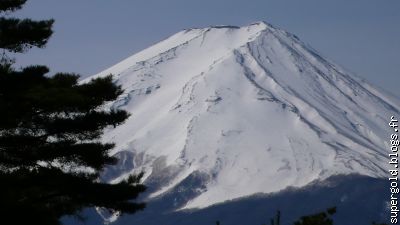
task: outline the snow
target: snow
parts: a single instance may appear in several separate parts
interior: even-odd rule
[[[88,79],[113,74],[116,82],[122,85],[125,91],[117,101],[110,103],[108,107],[125,109],[133,115],[122,125],[106,131],[104,141],[116,142],[114,153],[127,152],[143,157],[132,167],[128,168],[109,182],[115,182],[130,174],[145,170],[145,182],[165,171],[172,171],[153,193],[152,198],[166,193],[196,171],[208,176],[196,197],[190,199],[183,208],[202,208],[216,203],[257,193],[268,193],[280,191],[290,186],[302,187],[318,179],[323,180],[333,175],[356,173],[373,177],[385,177],[388,168],[386,147],[389,134],[387,122],[391,115],[399,114],[399,100],[348,73],[337,65],[325,59],[295,36],[264,22],[259,22],[243,27],[222,26],[184,30],[134,55],[112,67]],[[163,158],[163,164],[156,163]]]

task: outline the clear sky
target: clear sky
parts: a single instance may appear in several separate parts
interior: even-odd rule
[[[29,0],[22,11],[17,12],[15,16],[39,19],[52,18],[56,20],[54,28],[55,33],[44,50],[32,50],[26,54],[17,56],[18,65],[37,64],[44,64],[49,66],[53,72],[74,72],[86,76],[98,73],[127,57],[185,28],[202,27],[213,25],[245,25],[262,20],[295,34],[322,54],[352,72],[387,90],[400,97],[400,18],[400,0],[240,0],[113,0]]]

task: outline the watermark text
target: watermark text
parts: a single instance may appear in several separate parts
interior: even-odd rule
[[[399,167],[398,162],[398,151],[400,142],[398,132],[399,134],[398,120],[392,115],[390,119],[389,126],[394,130],[390,136],[390,146],[389,161],[390,167],[389,171],[390,191],[390,220],[392,224],[397,224],[398,222],[399,207],[398,204],[399,202],[398,197],[399,193],[398,180],[398,172],[399,174],[398,167]]]

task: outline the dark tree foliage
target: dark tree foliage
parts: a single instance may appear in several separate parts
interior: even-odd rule
[[[141,175],[130,177],[126,180],[116,184],[107,184],[99,182],[99,173],[105,166],[116,163],[116,159],[107,153],[115,146],[111,143],[103,143],[98,140],[106,127],[119,125],[125,121],[129,115],[125,110],[105,110],[101,107],[105,102],[115,100],[122,92],[121,88],[113,83],[111,76],[95,79],[83,84],[78,83],[78,75],[61,73],[50,77],[46,75],[48,68],[44,66],[32,66],[17,70],[13,68],[11,61],[2,59],[0,63],[0,215],[3,224],[58,224],[61,217],[67,215],[76,215],[85,207],[102,207],[112,212],[133,213],[144,208],[144,204],[133,201],[145,188],[140,182]],[[13,18],[0,17],[0,48],[9,52],[23,52],[30,47],[44,47],[52,32],[53,20],[43,21],[21,20]],[[0,12],[12,11],[20,8],[25,1],[0,0]]]
[[[29,19],[25,19],[21,20],[16,18],[8,18],[0,17],[0,48],[2,48],[12,52],[23,52],[30,48],[35,47],[44,47],[52,33],[51,26],[54,22],[53,20],[41,21],[33,21]]]
[[[21,8],[24,3],[25,5],[26,0],[1,0],[0,3],[0,12],[13,11],[14,11]]]
[[[336,213],[336,207],[334,207],[326,210],[326,212],[321,212],[313,215],[301,217],[299,221],[294,222],[294,225],[333,225],[333,221],[331,217],[332,215]]]

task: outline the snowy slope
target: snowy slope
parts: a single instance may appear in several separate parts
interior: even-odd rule
[[[120,165],[105,172],[104,179],[114,183],[132,173],[145,170],[145,182],[149,184],[152,197],[161,196],[192,176],[201,177],[200,184],[190,187],[195,195],[185,200],[184,208],[204,207],[227,200],[262,192],[267,193],[276,192],[289,186],[302,187],[318,179],[323,180],[333,175],[356,173],[377,178],[385,177],[387,169],[387,155],[389,131],[387,124],[390,115],[399,115],[400,101],[354,76],[322,57],[313,49],[300,41],[297,37],[264,22],[258,22],[245,27],[222,26],[184,30],[140,52],[91,78],[113,74],[117,83],[121,84],[125,92],[117,101],[110,103],[108,107],[125,109],[133,115],[122,125],[106,131],[104,140],[117,143],[114,153],[121,159]]]

